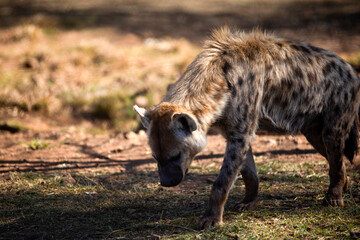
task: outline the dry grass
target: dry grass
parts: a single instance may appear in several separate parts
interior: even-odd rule
[[[321,202],[328,183],[327,169],[324,163],[312,163],[308,161],[300,163],[289,163],[274,159],[267,159],[268,163],[258,165],[261,182],[260,203],[256,211],[239,213],[231,209],[244,193],[242,181],[238,181],[231,193],[227,203],[223,226],[200,231],[197,227],[197,221],[203,212],[207,201],[211,186],[205,179],[215,177],[218,166],[203,169],[196,160],[192,171],[181,185],[175,188],[163,188],[159,185],[156,171],[122,172],[111,174],[101,171],[82,173],[56,173],[52,174],[32,173],[11,173],[4,175],[1,179],[0,223],[1,239],[16,239],[46,232],[46,239],[143,239],[158,237],[162,239],[333,239],[350,239],[350,232],[358,232],[360,218],[359,205],[360,198],[359,173],[353,171],[349,173],[352,184],[349,193],[345,194],[346,207],[342,208],[322,207]]]
[[[39,15],[37,18],[29,20],[23,24],[0,31],[0,40],[2,47],[0,51],[0,114],[18,117],[23,113],[38,114],[55,119],[59,115],[96,120],[106,123],[105,128],[115,128],[121,131],[136,129],[138,123],[132,107],[137,101],[148,106],[159,102],[169,84],[177,80],[186,67],[201,49],[184,39],[169,39],[140,38],[131,34],[120,35],[113,30],[102,28],[84,29],[75,31],[63,30],[63,25],[51,18]],[[353,65],[358,66],[358,56],[348,58]]]
[[[86,117],[104,119],[117,128],[124,131],[135,128],[137,124],[135,115],[131,109],[138,96],[145,96],[145,104],[149,105],[159,102],[166,89],[167,85],[177,79],[198,52],[198,48],[185,40],[159,39],[148,38],[143,40],[133,35],[117,35],[111,30],[102,29],[74,31],[65,31],[55,28],[43,27],[44,24],[26,24],[0,32],[0,39],[2,46],[0,50],[0,106],[26,112],[34,112],[51,117],[56,116],[59,112],[77,117]]]

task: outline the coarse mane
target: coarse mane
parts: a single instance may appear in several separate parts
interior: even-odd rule
[[[255,29],[249,32],[241,31],[234,31],[227,27],[222,27],[213,31],[209,39],[205,42],[204,47],[204,52],[207,56],[212,57],[215,59],[222,58],[229,59],[229,57],[237,59],[240,59],[244,62],[248,62],[254,60],[258,62],[267,62],[279,57],[278,51],[275,46],[275,42],[280,41],[280,39],[276,38],[271,34],[263,31],[259,29]]]

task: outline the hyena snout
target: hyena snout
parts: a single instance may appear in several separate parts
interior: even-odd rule
[[[182,181],[185,174],[181,166],[175,163],[171,163],[164,166],[158,165],[160,178],[160,184],[165,187],[172,187],[177,185]]]

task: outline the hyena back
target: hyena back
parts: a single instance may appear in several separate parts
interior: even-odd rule
[[[357,150],[358,136],[358,114],[360,102],[360,80],[351,66],[332,52],[301,42],[283,40],[259,31],[249,33],[229,31],[226,27],[213,32],[212,37],[207,41],[203,50],[190,65],[180,79],[171,87],[161,103],[148,109],[134,108],[148,132],[149,141],[154,157],[158,162],[160,181],[163,186],[174,186],[180,183],[187,171],[193,158],[206,145],[206,135],[210,126],[219,128],[227,141],[225,156],[219,175],[213,185],[207,210],[200,222],[202,228],[222,223],[223,209],[230,189],[238,173],[241,173],[245,182],[245,198],[237,206],[242,209],[251,209],[256,207],[259,183],[250,144],[257,128],[280,129],[293,133],[302,132],[316,150],[329,161],[330,186],[323,202],[335,206],[343,206],[342,190],[347,188],[348,184],[343,157],[344,154],[351,162]]]

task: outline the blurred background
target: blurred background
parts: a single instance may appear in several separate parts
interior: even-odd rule
[[[80,1],[66,0],[0,0],[0,127],[14,130],[22,128],[43,128],[54,126],[84,126],[89,132],[116,131],[128,131],[138,128],[136,116],[132,109],[133,103],[145,107],[158,103],[166,91],[168,85],[177,80],[201,49],[202,44],[213,28],[225,25],[245,30],[257,28],[272,32],[281,37],[297,40],[302,40],[333,51],[351,63],[359,72],[360,60],[360,0],[352,0],[199,0],[195,1],[187,0],[178,1],[172,0],[84,0]]]

